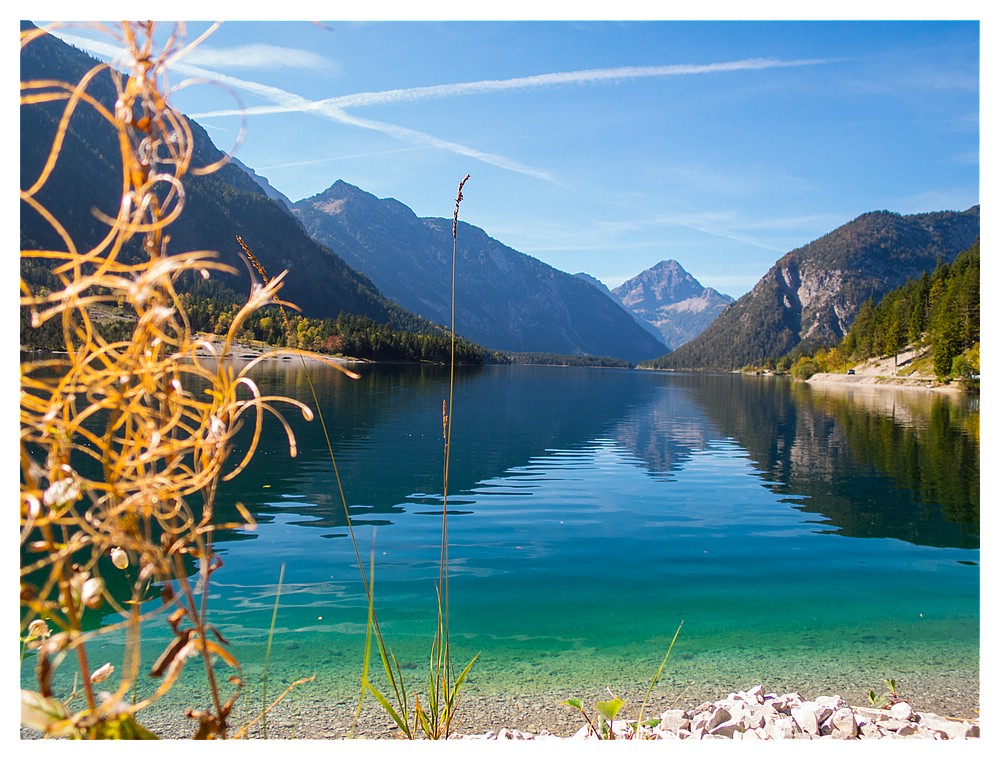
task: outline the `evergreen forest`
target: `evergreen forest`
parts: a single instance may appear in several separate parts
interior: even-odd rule
[[[930,348],[933,372],[939,381],[957,379],[966,386],[974,386],[979,374],[980,332],[980,244],[978,240],[951,263],[942,262],[930,273],[926,272],[885,295],[877,304],[870,298],[862,304],[848,332],[839,344],[808,353],[788,354],[775,365],[778,371],[789,370],[797,379],[805,379],[818,372],[844,372],[848,366],[873,358],[896,356],[907,349]]]

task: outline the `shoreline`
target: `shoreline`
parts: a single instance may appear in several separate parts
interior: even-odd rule
[[[561,703],[570,698],[579,697],[596,724],[595,702],[610,699],[607,690],[598,685],[585,689],[559,688],[536,691],[480,689],[469,683],[463,689],[452,730],[452,738],[481,739],[582,739],[587,724],[577,710]],[[403,734],[370,693],[366,695],[354,735],[351,731],[358,708],[358,683],[330,686],[313,681],[294,688],[267,714],[266,735],[259,720],[248,730],[245,738],[283,740],[398,740]],[[679,685],[659,684],[644,708],[643,719],[658,718],[669,712],[674,719],[684,720],[683,711],[694,727],[702,715],[724,708],[736,716],[731,703],[734,697],[758,694],[760,704],[777,696],[791,697],[781,709],[787,715],[796,702],[808,704],[837,702],[838,706],[849,706],[861,725],[876,711],[867,700],[865,687],[842,688],[843,684],[796,689],[781,683],[742,687],[746,690],[720,688],[720,684],[697,684],[689,688]],[[924,679],[908,679],[900,685],[900,697],[915,713],[950,721],[949,729],[979,725],[979,680],[944,672]],[[138,722],[164,739],[183,740],[192,738],[196,724],[184,715],[185,706],[206,707],[195,692],[180,684],[171,693],[138,714]],[[263,701],[260,692],[249,685],[236,701],[230,721],[232,735],[258,718]],[[625,704],[615,724],[637,720],[649,684],[636,684],[614,692]],[[679,738],[741,738],[732,732],[716,737],[717,732],[706,728],[704,737],[683,735]],[[268,703],[279,697],[287,684],[274,683],[269,690]],[[39,733],[21,727],[21,739],[39,739]],[[898,720],[892,715],[883,715],[878,720]],[[742,738],[779,738],[773,735]],[[911,725],[912,737],[921,736]],[[870,733],[862,738],[879,738]],[[804,739],[822,737],[798,736]]]
[[[808,384],[820,386],[844,387],[881,388],[900,390],[919,390],[937,393],[956,394],[965,392],[954,383],[940,384],[934,378],[916,377],[905,377],[870,374],[862,374],[850,375],[838,373],[818,373],[803,381]]]
[[[324,354],[317,354],[313,356],[304,356],[300,354],[283,353],[294,349],[262,344],[254,344],[242,342],[232,342],[229,353],[224,356],[229,361],[249,362],[260,359],[264,354],[275,354],[267,357],[261,361],[275,361],[280,362],[300,359],[310,363],[332,363],[344,365],[353,365],[372,364],[371,360]],[[200,347],[197,352],[198,358],[220,360],[223,356],[222,349],[226,341],[218,336],[204,334],[198,336],[197,340],[203,344],[211,345],[211,349]]]

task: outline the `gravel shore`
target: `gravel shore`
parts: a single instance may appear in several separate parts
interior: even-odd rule
[[[401,739],[401,733],[371,694],[367,695],[354,732],[358,698],[357,689],[336,694],[307,683],[295,689],[268,713],[266,724],[256,721],[245,734],[251,739]],[[607,690],[486,693],[466,687],[451,733],[471,736],[515,734],[561,738],[573,738],[585,724],[578,711],[561,703],[578,696],[591,713],[593,704],[609,698]],[[979,724],[979,679],[956,678],[951,674],[908,680],[900,685],[900,693],[914,711]],[[694,711],[708,703],[718,703],[734,692],[753,689],[753,684],[729,690],[718,684],[689,684],[677,689],[658,685],[645,708],[644,718],[657,717],[667,710]],[[140,722],[163,739],[187,739],[194,733],[195,725],[177,705],[184,694],[176,694],[169,705],[163,700],[140,713]],[[819,700],[823,695],[836,694],[856,710],[870,708],[864,687],[827,688],[814,692],[781,684],[766,684],[766,691],[777,694],[799,694],[803,700]],[[259,715],[260,695],[247,690],[238,700],[230,722],[235,731],[255,720]],[[637,718],[648,684],[614,692],[626,703],[619,716],[629,721]],[[37,738],[37,734],[21,728],[21,738]],[[272,684],[269,701],[280,695],[277,685]]]

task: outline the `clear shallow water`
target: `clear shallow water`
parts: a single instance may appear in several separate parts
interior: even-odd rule
[[[890,677],[915,685],[979,678],[979,482],[978,401],[912,391],[820,389],[773,379],[554,368],[498,367],[459,371],[455,397],[449,509],[451,620],[455,658],[462,664],[479,652],[467,693],[542,694],[642,690],[657,669],[679,623],[685,623],[659,688],[675,696],[691,685],[725,692],[755,685],[856,698]],[[317,673],[317,681],[300,689],[317,700],[354,700],[358,691],[367,605],[319,423],[298,422],[299,456],[291,460],[277,424],[266,428],[269,438],[251,469],[221,492],[219,504],[242,500],[260,521],[256,532],[227,532],[216,544],[225,566],[213,576],[212,619],[233,645],[251,685],[261,674],[280,568],[286,566],[269,673],[271,692],[301,676]],[[359,383],[313,365],[313,373],[364,562],[375,553],[377,606],[384,634],[409,677],[423,685],[433,630],[441,530],[441,404],[447,393],[447,370],[429,367],[368,367]],[[300,363],[274,363],[256,376],[264,391],[311,400]],[[151,661],[169,636],[162,626],[146,636]],[[197,667],[184,682],[196,690]]]

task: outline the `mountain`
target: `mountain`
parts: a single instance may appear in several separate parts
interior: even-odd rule
[[[703,334],[649,365],[657,368],[735,370],[747,364],[757,364],[783,356],[798,347],[836,344],[843,337],[862,304],[869,298],[876,300],[908,280],[934,268],[939,261],[951,261],[978,238],[980,227],[980,209],[977,205],[963,212],[945,211],[905,216],[887,211],[868,212],[802,248],[795,249],[779,259],[751,291],[726,308]]]
[[[285,206],[290,209],[293,204],[290,199],[271,185],[266,178],[258,174],[251,168],[246,165],[234,156],[231,160],[233,164],[243,170],[260,188],[268,197],[281,203]]]
[[[663,354],[665,345],[637,324],[626,311],[589,284],[498,242],[477,226],[459,222],[455,329],[468,339],[498,350],[615,357],[635,362]],[[450,324],[453,219],[417,217],[411,209],[394,199],[382,199],[339,180],[324,192],[295,203],[292,210],[312,237],[339,253],[349,265],[366,274],[383,293],[408,309],[438,324]]]
[[[574,277],[578,278],[596,288],[606,297],[611,299],[628,313],[639,326],[648,333],[655,337],[657,341],[663,342],[663,336],[655,326],[648,321],[627,308],[622,302],[620,298],[611,291],[608,286],[598,279],[587,273],[580,272],[575,274]]]
[[[711,288],[705,288],[676,261],[666,260],[657,264],[610,291],[631,312],[656,327],[668,347],[674,349],[700,335],[734,299]]]
[[[170,252],[212,249],[241,273],[237,276],[213,275],[240,292],[249,292],[249,279],[235,237],[240,234],[272,276],[289,269],[282,295],[312,317],[336,317],[342,312],[364,316],[408,330],[434,330],[433,326],[387,299],[373,284],[326,247],[313,240],[281,201],[272,200],[262,189],[259,180],[231,162],[206,177],[189,174],[184,178],[185,205],[178,219],[169,226]],[[64,225],[80,251],[98,244],[108,227],[93,214],[95,209],[114,217],[120,204],[121,177],[120,152],[116,132],[90,107],[82,105],[73,113],[55,171],[36,196]],[[20,55],[21,80],[52,80],[77,83],[98,61],[51,35],[44,35],[24,47]],[[25,105],[20,108],[20,158],[21,188],[30,187],[39,176],[47,158],[65,103]],[[22,202],[20,218],[21,247],[66,250],[64,242],[36,210]],[[205,166],[223,157],[202,127],[189,119],[194,141],[194,166]],[[110,108],[116,101],[116,89],[106,70],[91,81],[86,92]],[[22,275],[30,284],[46,284],[49,274],[40,260],[22,260]],[[125,258],[141,256],[140,242],[137,238],[124,253]],[[33,28],[30,22],[22,22],[22,29]]]

